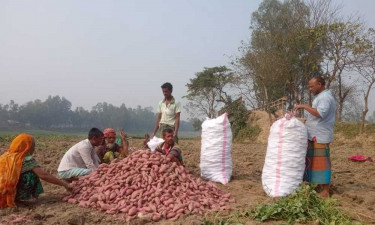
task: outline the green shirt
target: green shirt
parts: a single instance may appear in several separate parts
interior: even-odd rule
[[[166,101],[165,99],[159,102],[157,110],[157,113],[161,113],[162,116],[161,117],[160,123],[162,124],[166,124],[174,127],[176,119],[176,114],[181,112],[181,107],[180,102],[176,101],[173,96],[171,102],[167,105],[166,106]]]
[[[36,167],[40,167],[39,166],[35,159],[29,154],[27,154],[24,159],[23,163],[22,164],[21,174],[25,172],[29,171]]]

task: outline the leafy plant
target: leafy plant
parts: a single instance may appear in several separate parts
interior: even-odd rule
[[[278,199],[276,203],[265,205],[259,205],[252,211],[245,214],[251,216],[257,221],[276,220],[284,220],[288,222],[288,224],[292,224],[296,222],[303,223],[310,221],[314,221],[320,224],[353,224],[352,219],[348,216],[341,213],[336,207],[337,204],[335,199],[323,199],[318,196],[315,190],[315,186],[302,185],[301,189],[297,191],[293,194],[287,197],[282,197]]]

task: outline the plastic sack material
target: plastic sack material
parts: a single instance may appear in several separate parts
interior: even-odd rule
[[[206,119],[202,124],[201,147],[200,167],[201,171],[201,176],[206,179],[224,184],[227,184],[230,180],[232,173],[232,159],[231,155],[232,145],[232,133],[229,121],[226,113],[214,119]]]
[[[165,141],[161,138],[159,138],[155,136],[148,142],[147,143],[147,144],[151,151],[155,151],[155,150],[160,143],[164,142]]]
[[[363,155],[359,154],[358,154],[356,155],[355,155],[348,157],[348,159],[354,162],[364,162],[366,161],[373,162],[372,158],[371,157],[367,157]]]
[[[307,151],[307,131],[304,124],[296,118],[287,114],[285,117],[274,122],[270,129],[270,134],[268,140],[267,150],[262,175],[262,185],[265,192],[272,197],[278,197],[290,195],[295,190],[299,188],[299,184],[302,183],[305,167],[305,159]]]

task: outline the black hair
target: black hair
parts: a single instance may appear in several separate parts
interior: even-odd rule
[[[325,79],[323,77],[319,76],[315,76],[311,79],[314,79],[318,82],[322,84],[324,87],[325,85]]]
[[[103,137],[104,135],[102,131],[97,128],[93,127],[95,128],[91,128],[88,134],[88,139],[90,140],[95,137]]]
[[[161,86],[162,89],[166,88],[170,91],[174,90],[173,89],[173,87],[171,83],[167,82],[165,83]]]
[[[165,128],[167,129],[164,129],[162,133],[163,137],[168,133],[173,133],[174,132],[173,129],[169,128]]]

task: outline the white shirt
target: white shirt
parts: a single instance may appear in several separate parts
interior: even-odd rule
[[[157,113],[161,113],[162,114],[160,122],[162,124],[166,124],[171,126],[175,126],[176,114],[181,112],[181,106],[179,102],[174,99],[174,96],[171,101],[168,105],[166,105],[166,101],[165,99],[159,102],[157,110]]]
[[[70,148],[64,155],[59,165],[58,170],[60,172],[69,170],[75,168],[85,168],[93,170],[97,168],[99,165],[99,159],[92,145],[88,139],[84,139],[86,140],[81,141]]]
[[[333,129],[335,121],[336,107],[336,103],[331,91],[325,90],[318,94],[315,98],[312,103],[312,107],[317,109],[321,117],[321,118],[313,116],[309,113],[305,124],[308,132],[308,140],[312,140],[315,136],[318,143],[326,144],[332,142],[333,138]]]

